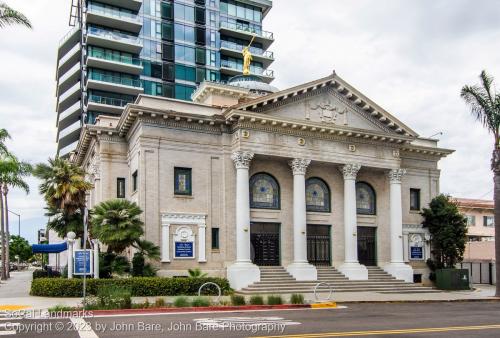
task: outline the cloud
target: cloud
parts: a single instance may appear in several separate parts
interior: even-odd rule
[[[492,175],[488,167],[493,138],[472,117],[459,96],[460,88],[465,84],[475,84],[481,70],[486,69],[500,80],[500,55],[495,44],[500,38],[500,8],[497,1],[479,0],[313,0],[275,0],[273,9],[265,20],[264,29],[274,32],[276,42],[270,47],[275,53],[276,61],[273,65],[277,78],[274,84],[282,89],[327,75],[335,69],[340,76],[425,137],[443,131],[441,146],[456,149],[455,153],[440,162],[442,191],[458,196],[476,198],[491,198]],[[20,157],[35,163],[54,155],[56,147],[55,80],[56,53],[59,40],[69,30],[68,23],[70,0],[37,0],[33,1],[6,1],[12,6],[24,12],[32,21],[34,28],[33,32],[19,26],[0,30],[0,127],[8,128],[14,139],[7,144]],[[10,207],[35,220],[26,225],[37,229],[43,219],[43,202],[37,191],[37,179],[30,179],[31,194],[27,198],[22,192],[12,191]]]

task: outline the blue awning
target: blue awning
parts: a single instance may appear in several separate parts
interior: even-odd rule
[[[32,247],[32,252],[35,253],[59,253],[67,250],[67,242],[61,242],[63,243],[51,244],[33,244]]]

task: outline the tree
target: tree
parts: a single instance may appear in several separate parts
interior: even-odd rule
[[[108,247],[108,252],[114,252],[118,254],[122,252],[127,248],[133,245],[143,234],[143,223],[140,217],[142,210],[133,202],[122,199],[113,199],[99,203],[94,207],[91,213],[91,232],[93,237],[97,239]]]
[[[432,247],[431,252],[433,257],[431,265],[437,269],[448,268],[455,268],[456,263],[460,262],[463,258],[466,243],[467,225],[466,219],[459,211],[455,202],[448,196],[441,194],[434,198],[430,203],[428,208],[424,208],[421,214],[424,219],[422,224],[424,228],[428,228],[431,235]]]
[[[10,136],[6,129],[0,128],[0,155],[4,156],[9,154],[7,147],[5,144],[6,139],[10,139]]]
[[[4,207],[2,215],[2,224],[0,232],[5,236],[5,240],[2,239],[2,244],[5,248],[2,247],[2,257],[5,257],[4,264],[6,270],[5,277],[9,279],[10,275],[9,269],[10,263],[9,245],[10,240],[8,205],[8,196],[9,188],[19,188],[23,190],[28,194],[29,192],[29,185],[25,182],[24,178],[30,175],[32,171],[32,166],[28,163],[20,161],[15,157],[10,154],[0,158],[0,196],[0,203],[4,203]]]
[[[8,25],[12,25],[16,24],[26,26],[24,27],[33,28],[28,18],[20,12],[13,9],[3,2],[0,2],[0,29]]]
[[[14,261],[16,256],[19,256],[19,260],[22,262],[25,262],[31,259],[33,255],[31,247],[26,239],[20,236],[13,235],[10,239],[10,259]]]
[[[75,165],[64,159],[58,158],[48,160],[48,164],[37,164],[33,173],[38,178],[43,180],[39,187],[39,191],[44,197],[49,208],[60,210],[70,215],[80,210],[85,207],[85,202],[86,193],[92,188],[92,184],[85,180],[85,173],[83,169]]]
[[[64,238],[70,230],[75,233],[77,238],[83,238],[84,229],[83,224],[83,217],[81,211],[77,211],[73,214],[69,214],[63,211],[55,209],[47,208],[47,211],[45,215],[50,219],[47,223],[47,228],[56,232],[59,238]]]
[[[207,276],[207,273],[203,273],[199,268],[194,268],[196,269],[188,269],[189,278],[203,278]]]
[[[138,239],[133,245],[138,251],[134,255],[132,261],[132,276],[152,276],[156,275],[156,271],[151,264],[145,262],[147,257],[151,260],[160,260],[160,248],[150,241]]]
[[[461,96],[468,105],[473,116],[493,135],[494,139],[493,151],[492,155],[491,166],[494,176],[494,194],[495,216],[495,245],[496,267],[496,281],[500,280],[500,220],[500,203],[500,95],[494,89],[493,83],[494,79],[483,70],[480,75],[480,85],[464,86],[461,91]],[[500,298],[500,283],[496,283],[496,296]]]

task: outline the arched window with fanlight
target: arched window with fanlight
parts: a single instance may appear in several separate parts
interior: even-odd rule
[[[376,215],[376,196],[375,191],[371,185],[365,182],[356,182],[356,195],[357,213],[367,215]]]
[[[331,212],[330,191],[328,186],[323,180],[319,178],[314,177],[307,179],[306,184],[306,207],[307,211],[316,212]]]
[[[277,181],[274,177],[269,174],[265,173],[257,173],[250,178],[250,207],[260,209],[280,209],[280,190],[279,185]]]

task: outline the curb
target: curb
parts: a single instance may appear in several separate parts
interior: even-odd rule
[[[300,309],[330,308],[336,308],[337,304],[333,302],[326,302],[328,303],[305,304],[295,304],[273,305],[258,305],[236,306],[223,306],[201,307],[171,308],[160,308],[138,309],[103,310],[87,310],[92,311],[93,315],[117,315],[121,314],[168,313],[177,313],[210,312],[242,311],[269,310]]]
[[[500,302],[500,298],[492,298],[490,299],[466,299],[436,300],[438,299],[432,300],[378,300],[374,300],[346,301],[342,301],[338,303],[345,304],[355,304],[378,303],[433,303],[438,303],[471,302]]]

